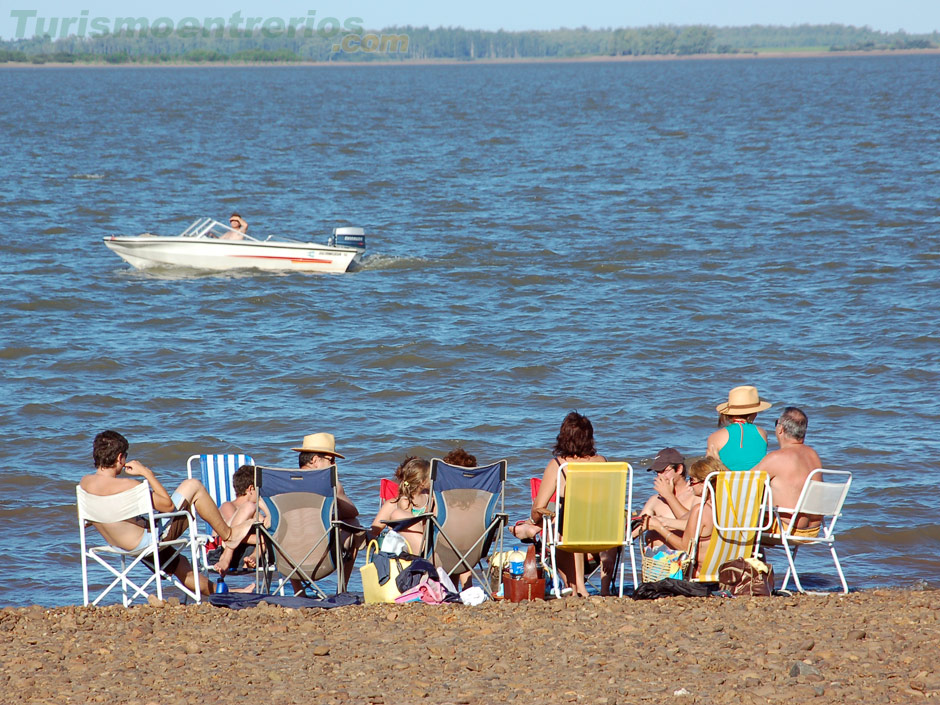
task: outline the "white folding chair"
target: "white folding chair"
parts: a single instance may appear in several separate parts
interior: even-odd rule
[[[92,559],[106,569],[115,579],[90,603],[96,606],[116,585],[121,584],[123,605],[127,608],[137,597],[147,600],[149,588],[154,585],[157,598],[163,600],[163,580],[169,581],[197,603],[201,601],[200,585],[197,578],[194,591],[189,590],[179,579],[165,571],[166,566],[189,547],[193,566],[197,563],[197,538],[195,522],[191,514],[185,511],[154,513],[148,482],[142,482],[134,488],[111,496],[99,496],[90,494],[77,485],[76,489],[82,560],[82,573],[84,605],[89,605],[88,559]],[[92,522],[101,524],[121,522],[136,517],[146,517],[150,538],[149,542],[143,549],[127,551],[110,545],[87,546],[86,527]],[[178,539],[160,540],[158,532],[162,530],[162,520],[169,521],[184,516],[188,519],[188,528]],[[139,567],[150,575],[144,582],[137,583],[130,573]],[[165,548],[174,549],[165,553],[162,561],[159,551]],[[111,562],[120,559],[120,570]]]
[[[187,463],[187,474],[190,479],[197,477],[196,472],[197,463],[199,468],[199,478],[217,506],[235,499],[235,493],[233,483],[233,475],[241,465],[254,465],[254,461],[251,456],[244,454],[202,454],[189,456]],[[201,531],[198,535],[201,557],[201,568],[204,572],[208,572],[208,561],[206,545],[213,535],[213,530],[203,518],[201,526]]]
[[[845,595],[849,591],[835,548],[835,525],[841,514],[843,505],[851,485],[852,475],[849,471],[821,469],[812,470],[806,480],[794,508],[773,507],[774,523],[772,531],[765,535],[765,539],[782,546],[787,556],[788,570],[781,588],[785,590],[792,574],[797,590],[804,593],[795,565],[795,556],[799,546],[821,544],[828,547]],[[820,517],[821,523],[818,529],[798,529],[793,526],[800,515]],[[785,524],[780,513],[789,514],[790,518]]]

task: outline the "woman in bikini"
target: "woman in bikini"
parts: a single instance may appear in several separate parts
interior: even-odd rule
[[[409,457],[400,465],[395,474],[400,483],[397,499],[385,501],[372,523],[370,533],[373,538],[378,536],[386,527],[385,521],[396,521],[418,517],[430,511],[430,463],[423,458]],[[397,531],[408,541],[410,552],[417,555],[421,553],[425,522],[413,523]]]
[[[573,410],[565,418],[558,433],[553,451],[553,457],[544,470],[541,484],[532,505],[529,518],[517,524],[509,530],[519,539],[531,538],[541,531],[543,517],[540,511],[547,508],[555,491],[558,472],[561,466],[570,462],[606,462],[606,458],[597,454],[595,444],[592,425],[589,419]],[[584,578],[584,553],[570,553],[562,551],[557,556],[560,572],[567,586],[580,596],[588,596]],[[563,508],[565,485],[564,471],[562,473],[557,511],[561,512]]]

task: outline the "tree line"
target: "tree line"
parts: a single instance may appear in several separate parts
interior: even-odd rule
[[[825,25],[716,27],[703,25],[664,25],[638,28],[594,29],[587,28],[513,32],[403,26],[386,28],[341,45],[342,34],[307,33],[225,32],[198,31],[182,36],[174,32],[167,36],[137,28],[91,36],[37,37],[0,41],[0,62],[130,63],[301,62],[354,61],[460,60],[665,55],[727,54],[803,50],[831,51],[923,49],[940,47],[940,31],[927,34],[888,33],[864,27],[831,24]],[[379,37],[393,37],[395,41],[380,44]]]

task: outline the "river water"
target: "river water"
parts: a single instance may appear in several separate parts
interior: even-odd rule
[[[642,467],[666,444],[699,455],[715,423],[714,407],[738,384],[753,384],[776,406],[758,418],[766,429],[784,405],[798,405],[810,416],[809,440],[830,468],[852,470],[855,479],[839,529],[839,551],[851,587],[936,585],[940,569],[940,529],[933,476],[938,467],[938,228],[940,221],[940,58],[936,56],[488,65],[244,68],[0,69],[0,261],[1,265],[0,524],[6,543],[0,605],[81,603],[81,584],[74,484],[91,469],[91,438],[108,427],[128,436],[132,452],[171,487],[185,476],[186,457],[197,452],[247,451],[264,464],[292,466],[301,436],[321,430],[336,434],[344,484],[368,521],[377,507],[378,484],[406,454],[440,455],[460,443],[482,460],[509,459],[509,514],[524,517],[530,476],[542,472],[564,413],[575,408],[593,419],[600,453]],[[325,237],[334,225],[361,225],[368,233],[368,251],[360,270],[343,275],[210,274],[179,270],[135,271],[101,245],[102,235],[178,231],[200,214],[223,218],[235,209],[247,218],[251,234]],[[837,584],[823,552],[805,554],[808,584],[825,590]],[[637,495],[651,492],[650,474],[639,472]]]

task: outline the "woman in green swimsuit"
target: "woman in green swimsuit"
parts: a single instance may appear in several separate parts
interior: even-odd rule
[[[719,414],[719,429],[709,436],[707,444],[707,456],[719,459],[729,470],[736,471],[751,470],[767,453],[767,436],[765,431],[754,424],[757,413],[770,407],[771,403],[760,398],[755,386],[740,386],[730,390],[728,402],[717,405],[716,410]]]

